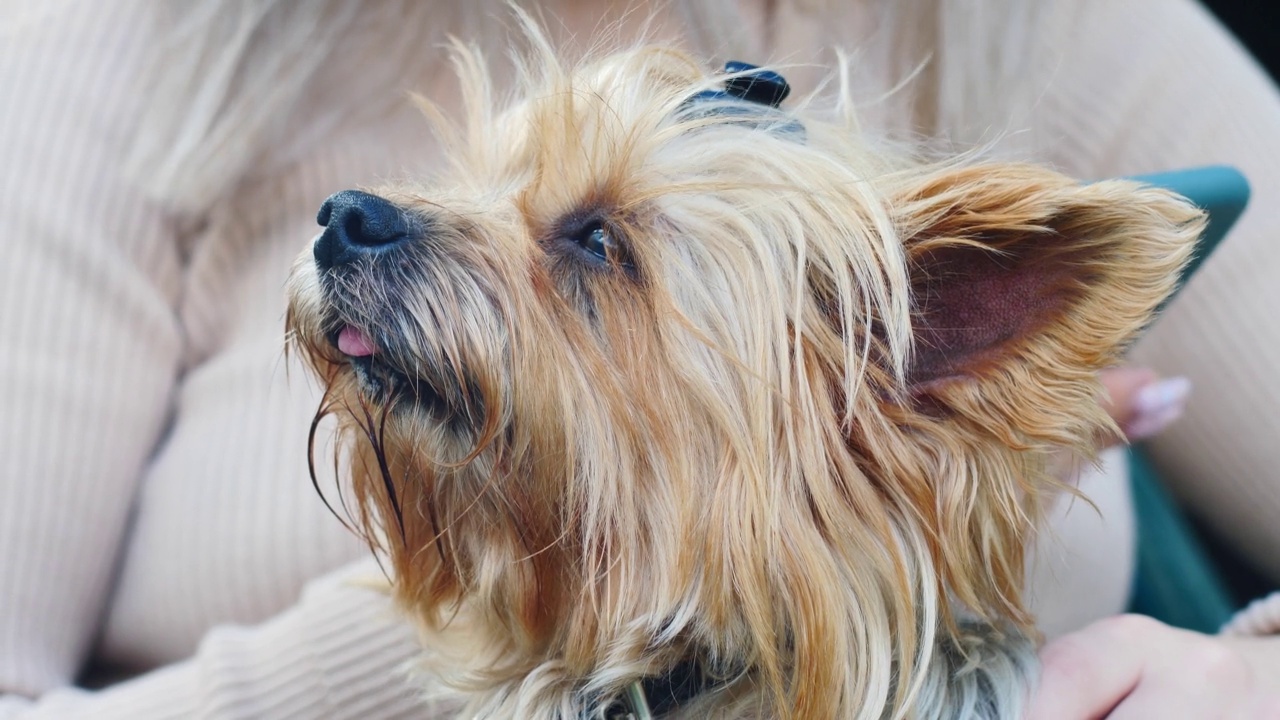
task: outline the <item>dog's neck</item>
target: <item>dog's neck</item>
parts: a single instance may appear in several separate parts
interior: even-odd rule
[[[693,657],[681,662],[662,675],[645,678],[631,684],[623,695],[614,701],[605,712],[605,720],[647,720],[665,715],[686,705],[693,699],[722,685],[711,679],[704,673],[700,663]]]

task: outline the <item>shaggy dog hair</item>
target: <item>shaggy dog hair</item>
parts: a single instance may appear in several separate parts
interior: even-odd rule
[[[1113,363],[1170,291],[1202,225],[1201,213],[1172,194],[1122,180],[1083,184],[1041,167],[958,158],[924,161],[874,147],[856,127],[845,92],[824,110],[812,97],[791,110],[722,92],[727,78],[677,50],[647,46],[568,64],[534,30],[515,99],[495,92],[479,52],[456,47],[467,111],[454,123],[427,105],[451,160],[438,178],[338,194],[320,212],[324,231],[299,260],[290,283],[292,341],[328,387],[322,413],[340,418],[361,529],[390,565],[395,598],[424,631],[427,694],[451,699],[465,717],[570,719],[611,716],[610,704],[634,682],[688,667],[701,692],[663,713],[680,718],[1015,718],[1036,675],[1034,623],[1023,602],[1024,564],[1047,498],[1058,489],[1048,465],[1063,450],[1085,453],[1114,425],[1100,408],[1096,372]]]

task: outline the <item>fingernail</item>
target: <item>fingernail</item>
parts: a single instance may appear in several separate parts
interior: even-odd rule
[[[1157,435],[1178,420],[1183,415],[1183,406],[1174,406],[1154,415],[1142,415],[1134,418],[1123,429],[1127,438],[1131,442],[1141,441]]]
[[[1183,407],[1191,389],[1191,384],[1188,378],[1179,376],[1161,379],[1144,387],[1136,393],[1133,405],[1133,410],[1136,415],[1154,415],[1162,412],[1172,407]]]
[[[1142,440],[1153,436],[1164,430],[1182,416],[1191,388],[1191,382],[1186,377],[1173,377],[1160,380],[1144,387],[1136,393],[1132,406],[1133,414],[1123,429],[1130,441]]]

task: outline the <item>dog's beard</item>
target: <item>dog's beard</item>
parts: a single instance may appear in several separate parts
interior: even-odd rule
[[[680,117],[683,100],[712,82],[690,59],[649,48],[569,71],[543,56],[529,100],[496,117],[481,77],[469,77],[471,137],[455,131],[455,175],[436,189],[384,188],[377,195],[423,221],[403,245],[334,272],[304,254],[291,285],[291,325],[298,345],[329,385],[328,406],[354,437],[352,470],[360,524],[391,561],[398,599],[433,639],[433,673],[472,695],[472,715],[570,718],[617,695],[626,684],[695,657],[716,688],[682,711],[687,715],[787,717],[1012,717],[1031,671],[1030,621],[1020,599],[1024,554],[1051,482],[1043,468],[1054,447],[1083,448],[1109,422],[1098,406],[1092,373],[1111,362],[1167,293],[1200,225],[1196,212],[1167,195],[1118,182],[1081,186],[1048,171],[1023,166],[889,165],[859,144],[851,129],[802,115],[804,136],[733,117]],[[339,351],[348,328],[362,339],[355,354]]]

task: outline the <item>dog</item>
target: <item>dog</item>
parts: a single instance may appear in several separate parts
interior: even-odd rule
[[[299,258],[288,286],[290,338],[328,389],[319,416],[335,415],[345,433],[357,525],[389,565],[395,599],[424,632],[424,693],[450,699],[464,718],[1018,718],[1037,674],[1035,624],[1023,602],[1024,564],[1048,498],[1065,488],[1047,468],[1062,451],[1087,454],[1099,434],[1117,431],[1100,406],[1097,371],[1114,363],[1170,292],[1204,221],[1199,211],[1171,193],[1120,180],[1084,184],[1037,165],[988,162],[972,155],[931,160],[877,146],[858,130],[849,101],[816,95],[788,108],[780,75],[739,64],[719,73],[679,50],[645,45],[570,64],[534,31],[514,100],[496,90],[479,51],[455,47],[467,110],[457,122],[427,105],[450,159],[438,177],[333,195],[320,210],[321,233]]]

